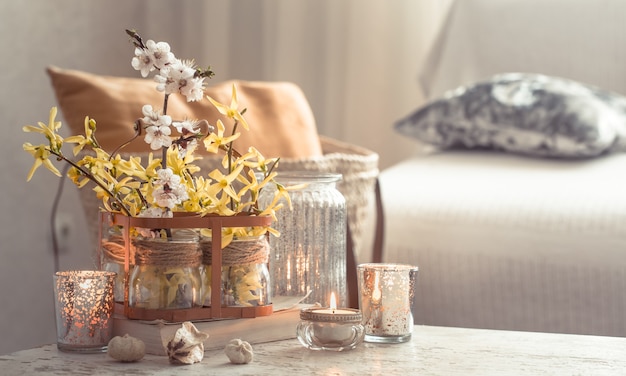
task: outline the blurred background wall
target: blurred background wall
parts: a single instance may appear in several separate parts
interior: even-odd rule
[[[195,58],[200,66],[211,65],[217,74],[213,82],[234,78],[254,80],[285,80],[297,83],[308,97],[322,134],[369,148],[381,154],[380,168],[384,168],[414,152],[414,144],[393,133],[392,123],[425,101],[418,85],[418,71],[452,0],[299,0],[217,0],[195,1],[137,0],[133,1],[77,0],[3,0],[0,4],[0,45],[2,49],[0,64],[0,113],[3,143],[0,152],[1,193],[0,264],[0,354],[55,342],[52,283],[54,264],[51,242],[50,213],[55,192],[61,180],[44,170],[38,171],[30,183],[25,182],[33,158],[22,150],[22,143],[34,140],[22,132],[22,126],[47,120],[50,107],[57,104],[44,69],[50,65],[108,75],[140,77],[130,66],[133,50],[124,32],[124,28],[135,28],[147,39],[169,42],[178,58]],[[67,181],[59,212],[69,231],[61,253],[60,269],[91,268],[95,246],[85,233],[84,217],[77,200],[76,188]]]

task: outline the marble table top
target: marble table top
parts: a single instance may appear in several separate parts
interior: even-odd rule
[[[16,375],[184,375],[410,375],[615,375],[626,374],[626,338],[522,332],[421,326],[416,326],[410,342],[398,344],[383,344],[363,343],[353,350],[344,352],[311,351],[305,348],[295,339],[254,345],[254,362],[244,365],[231,364],[221,350],[207,351],[203,362],[192,365],[171,365],[165,356],[147,355],[142,361],[135,363],[118,363],[104,354],[71,354],[59,352],[54,344],[0,356],[0,374],[9,376]]]

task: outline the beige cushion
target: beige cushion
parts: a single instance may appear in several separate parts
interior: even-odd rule
[[[207,88],[205,93],[221,103],[229,105],[231,101],[232,85],[236,83],[240,109],[247,108],[245,117],[250,126],[249,132],[240,127],[241,136],[235,143],[235,148],[245,152],[249,146],[255,146],[265,157],[302,158],[322,156],[322,151],[313,114],[307,100],[299,87],[291,83],[279,82],[226,81]],[[148,79],[103,76],[85,72],[49,67],[48,72],[61,110],[66,122],[73,134],[84,132],[84,119],[86,115],[97,121],[97,137],[102,147],[110,152],[134,135],[134,121],[142,117],[141,108],[147,103],[160,110],[163,106],[163,93],[157,91],[155,81]],[[232,121],[221,116],[208,100],[188,103],[182,95],[169,95],[167,114],[178,120],[186,118],[208,120],[213,126],[220,117],[231,134]],[[125,148],[123,152],[142,152],[151,150],[140,136]]]

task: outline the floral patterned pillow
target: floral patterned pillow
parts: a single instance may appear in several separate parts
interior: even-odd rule
[[[509,73],[495,76],[492,79],[448,92],[443,97],[428,104],[396,123],[395,127],[398,132],[443,149],[458,147],[495,149],[542,157],[580,158],[593,157],[612,152],[626,150],[626,98],[616,94],[570,80],[536,74]]]

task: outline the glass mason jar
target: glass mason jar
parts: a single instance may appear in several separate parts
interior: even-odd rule
[[[107,228],[102,233],[107,235],[101,240],[101,269],[107,271],[116,273],[114,284],[114,301],[119,302],[123,302],[125,297],[124,291],[125,287],[125,245],[122,234],[122,229],[118,226]],[[130,272],[134,265],[134,257],[131,246],[131,251],[129,257]]]
[[[130,240],[135,253],[135,266],[130,278],[129,306],[134,307],[152,309],[177,309],[197,307],[202,306],[202,278],[201,274],[202,264],[202,253],[199,247],[198,236],[194,231],[184,229],[182,230],[174,230],[171,239],[135,237]]]
[[[222,249],[221,304],[225,306],[257,306],[270,304],[272,297],[269,271],[267,265],[269,257],[269,243],[266,236],[234,238],[230,244]],[[212,244],[210,237],[202,237],[200,242],[203,255],[203,297],[204,305],[211,306],[212,276],[212,254],[211,250]]]
[[[311,293],[303,302],[327,304],[332,292],[336,294],[338,306],[347,306],[346,256],[347,228],[347,218],[345,197],[336,189],[336,184],[342,179],[342,174],[310,172],[280,172],[274,180],[288,188],[293,210],[289,209],[288,203],[283,201],[284,207],[276,212],[277,220],[273,226],[280,232],[280,237],[270,237],[270,273],[275,296],[304,296]],[[259,201],[261,207],[265,207],[273,198],[277,188],[269,184],[260,194]]]

